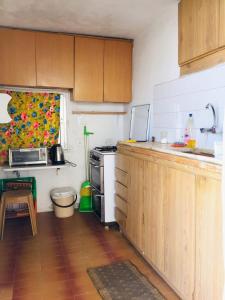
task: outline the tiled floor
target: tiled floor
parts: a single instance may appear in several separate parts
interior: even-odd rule
[[[105,231],[93,215],[81,215],[77,213],[71,218],[63,219],[56,219],[52,213],[43,213],[38,215],[38,236],[34,238],[31,235],[30,227],[28,219],[11,220],[6,222],[4,241],[0,241],[0,300],[38,300],[94,300],[101,299],[86,272],[87,268],[111,263],[111,262],[124,259],[130,259],[149,279],[160,291],[167,299],[178,299],[171,290],[141,258],[119,232],[115,231]]]

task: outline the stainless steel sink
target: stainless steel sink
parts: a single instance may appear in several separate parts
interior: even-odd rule
[[[189,154],[202,156],[214,158],[215,157],[214,154],[210,153],[211,152],[206,152],[199,150],[184,150],[180,152]]]

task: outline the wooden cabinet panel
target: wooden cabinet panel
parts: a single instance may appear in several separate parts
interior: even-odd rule
[[[116,207],[119,208],[127,217],[127,207],[128,205],[126,201],[119,196],[117,195],[115,195],[115,197]]]
[[[18,30],[0,28],[0,84],[6,85],[27,86],[36,86],[36,79],[35,56],[35,34],[34,32]]]
[[[116,194],[123,198],[125,200],[129,199],[128,198],[128,191],[127,187],[124,186],[118,182],[115,183]]]
[[[164,273],[164,205],[166,194],[166,172],[167,170],[165,166],[158,164],[149,162],[145,162],[144,167],[144,228],[143,232],[144,238],[144,252],[145,256],[160,272]]]
[[[122,231],[126,232],[126,222],[127,218],[125,214],[118,208],[116,206],[115,211],[115,218],[118,224],[119,224]]]
[[[103,102],[103,71],[104,49],[104,40],[95,38],[76,36],[75,39],[75,76],[74,95],[75,101],[99,102]]]
[[[201,176],[197,176],[196,195],[196,263],[195,288],[194,299],[199,300],[209,299],[207,300],[222,299],[223,292],[224,272],[223,274],[222,231],[222,212],[221,189],[221,181]]]
[[[125,172],[117,168],[115,170],[116,181],[127,187],[128,181],[128,174]]]
[[[182,64],[187,61],[192,59],[194,56],[194,44],[193,46],[194,40],[194,6],[193,2],[196,0],[182,0],[179,4],[179,19],[178,17],[179,23],[179,28],[178,26],[179,32],[179,64]]]
[[[139,250],[143,251],[143,160],[132,158],[131,160],[130,158],[129,175],[130,179],[128,189],[128,207],[127,220],[126,229],[127,235],[131,241]]]
[[[73,88],[74,82],[74,37],[67,35],[51,33],[36,32],[36,54],[37,76],[37,85],[39,86],[48,87]]]
[[[131,100],[132,71],[132,43],[128,41],[110,40],[105,40],[104,61],[104,102],[130,102]]]
[[[216,49],[219,47],[219,0],[182,0],[179,4],[179,65],[198,57]]]
[[[164,215],[165,229],[164,235],[165,241],[165,276],[171,284],[179,293],[182,297],[182,299],[192,299],[192,294],[194,290],[194,279],[195,245],[195,175],[173,168],[167,168],[167,183],[165,187],[167,195],[165,200],[164,207],[165,211]]]
[[[116,168],[117,168],[127,173],[129,169],[129,157],[125,155],[118,153],[116,153],[116,158],[115,162]]]
[[[219,46],[221,47],[225,46],[225,2],[224,0],[220,0],[220,18],[219,35]]]

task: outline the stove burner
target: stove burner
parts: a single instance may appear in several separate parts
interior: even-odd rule
[[[100,152],[116,152],[117,151],[117,147],[115,146],[104,146],[100,147],[95,147],[94,149]]]

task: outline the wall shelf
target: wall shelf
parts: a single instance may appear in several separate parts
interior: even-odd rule
[[[8,167],[10,166],[4,167],[3,165],[3,171],[6,172],[27,171],[36,170],[40,170],[55,169],[59,169],[68,167],[68,164],[63,164],[65,165],[49,165],[33,166],[26,166],[22,167],[24,166],[18,167]]]
[[[50,165],[32,166],[21,166],[16,167],[2,166],[3,171],[6,172],[11,172],[15,173],[17,177],[20,177],[20,172],[27,171],[33,171],[46,170],[55,169],[57,171],[57,175],[59,170],[65,168],[69,166],[69,164],[65,164],[63,165]]]

